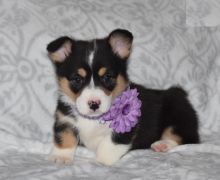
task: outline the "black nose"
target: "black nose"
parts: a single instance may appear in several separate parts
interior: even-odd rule
[[[91,110],[92,109],[94,111],[96,111],[99,107],[101,102],[99,100],[97,101],[89,101],[88,104]]]

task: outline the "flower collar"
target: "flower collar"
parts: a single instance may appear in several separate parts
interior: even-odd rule
[[[105,113],[99,116],[87,116],[80,113],[76,107],[75,108],[75,112],[79,115],[87,119],[94,120],[98,120],[101,122],[105,123],[106,121],[110,121],[110,123],[109,127],[113,129],[116,133],[123,133],[130,132],[132,128],[136,125],[138,121],[138,117],[142,116],[141,115],[141,109],[140,111],[141,106],[141,102],[138,98],[139,93],[138,93],[136,88],[132,89],[129,87],[119,96],[114,100],[108,112]]]
[[[119,96],[114,100],[108,112],[103,115],[102,118],[105,121],[111,121],[110,126],[115,132],[120,133],[130,132],[132,128],[136,125],[138,121],[138,117],[142,116],[141,115],[141,109],[140,111],[141,106],[141,102],[138,98],[139,93],[138,93],[136,88],[132,89],[129,88],[125,91]]]

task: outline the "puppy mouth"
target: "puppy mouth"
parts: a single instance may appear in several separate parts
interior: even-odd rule
[[[99,110],[98,110],[95,112],[91,112],[84,114],[86,113],[82,113],[78,110],[77,106],[76,109],[75,109],[78,115],[87,119],[100,119],[107,111],[106,112],[102,112]]]
[[[99,110],[95,111],[95,112],[91,110],[88,114],[85,115],[92,116],[99,116],[105,113],[106,112],[103,112]]]

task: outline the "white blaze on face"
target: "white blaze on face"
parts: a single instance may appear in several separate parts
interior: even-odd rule
[[[88,87],[92,89],[93,88],[94,90],[95,86],[93,76],[92,76]]]
[[[92,67],[94,57],[94,53],[96,52],[92,51],[91,51],[89,55],[88,62],[89,66]]]

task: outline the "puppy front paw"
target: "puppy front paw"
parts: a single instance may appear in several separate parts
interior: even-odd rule
[[[56,155],[51,155],[49,158],[49,160],[59,164],[71,164],[73,161],[73,157],[62,156]]]
[[[115,144],[116,143],[112,142],[111,137],[107,137],[103,139],[103,140],[98,147],[96,153],[96,160],[101,163],[108,166],[112,165],[118,161],[123,155],[127,153],[130,147],[129,145],[125,145]]]
[[[110,156],[109,157],[106,153],[105,155],[103,154],[98,154],[96,157],[96,161],[100,163],[105,165],[110,166],[112,165],[120,159],[120,158],[117,157],[117,158]]]
[[[55,147],[54,147],[49,157],[49,160],[59,164],[69,164],[73,163],[74,151],[74,149],[63,149]]]

